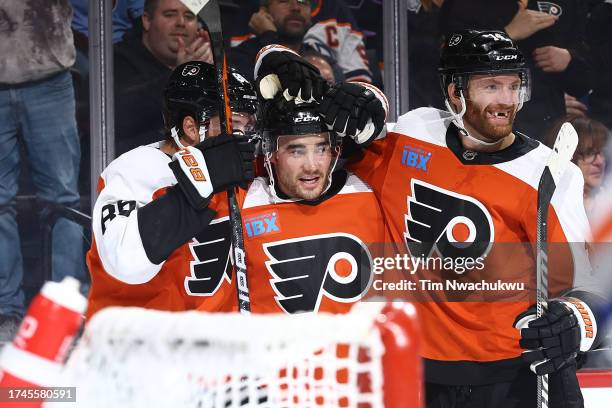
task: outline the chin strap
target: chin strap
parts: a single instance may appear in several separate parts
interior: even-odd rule
[[[273,199],[273,203],[292,202],[299,201],[296,199],[285,199],[278,197],[275,186],[275,182],[274,173],[272,167],[271,160],[272,153],[267,152],[269,153],[265,153],[264,162],[264,166],[268,174],[268,183],[271,195]]]
[[[177,129],[175,125],[174,127],[171,128],[171,136],[173,140],[176,144],[179,149],[180,150],[185,148],[186,146],[181,143],[179,134]],[[208,128],[204,124],[199,127],[198,133],[199,135],[199,142],[203,142],[205,139]]]
[[[450,113],[453,118],[453,122],[456,124],[459,129],[460,133],[473,142],[485,146],[493,146],[499,144],[499,141],[491,142],[486,142],[478,139],[470,135],[465,126],[463,121],[463,117],[466,111],[467,106],[464,95],[461,89],[460,92],[461,111],[458,113],[455,112],[450,103],[448,98],[445,99],[445,105],[447,109]],[[522,107],[522,101],[518,108]]]
[[[172,127],[171,130],[171,135],[173,140],[176,144],[179,150],[185,149],[185,146],[180,142],[180,138],[176,127]]]

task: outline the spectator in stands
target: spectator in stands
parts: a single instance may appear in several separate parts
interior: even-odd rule
[[[271,44],[281,44],[299,53],[303,52],[304,45],[303,40],[306,32],[311,24],[311,0],[263,0],[258,11],[252,15],[249,21],[249,27],[256,35],[230,50],[230,62],[251,81],[253,77],[255,59],[260,49]]]
[[[532,73],[532,94],[529,104],[526,104],[516,117],[515,128],[535,139],[544,140],[550,129],[558,119],[566,115],[564,92],[579,99],[587,93],[591,85],[591,65],[586,43],[586,30],[587,18],[585,0],[555,0],[555,2],[541,2],[533,0],[499,0],[492,8],[490,2],[485,0],[445,0],[441,10],[440,26],[444,33],[449,33],[462,28],[477,28],[503,30],[517,43],[522,52],[526,57]]]
[[[564,95],[565,100],[566,114],[566,118],[569,120],[579,117],[586,117],[588,112],[588,107],[583,102],[572,96],[566,93]]]
[[[606,168],[606,159],[604,155],[604,149],[609,139],[609,132],[605,125],[598,121],[587,117],[578,117],[569,121],[575,128],[579,138],[579,142],[572,160],[582,171],[584,178],[584,204],[587,215],[590,219],[593,211],[593,204],[601,190]],[[561,120],[551,131],[548,136],[547,145],[552,148],[558,130],[565,120]]]
[[[162,115],[162,91],[165,83],[174,67],[189,60],[198,60],[212,63],[212,53],[207,32],[199,28],[197,17],[179,0],[145,0],[144,13],[142,17],[142,34],[138,29],[128,32],[122,41],[115,45],[114,56],[116,154],[121,154],[138,146],[159,140],[163,126]]]
[[[323,55],[313,49],[305,49],[301,54],[303,58],[314,66],[318,69],[320,73],[322,78],[332,85],[340,81],[336,78],[338,77],[342,78],[342,72],[335,72],[334,67],[332,67],[333,62]]]
[[[75,65],[76,70],[85,82],[88,78],[88,39],[89,35],[88,24],[88,14],[89,0],[70,0],[73,10],[73,14],[72,27],[75,45],[77,51]],[[113,42],[116,43],[122,40],[125,33],[129,31],[137,20],[143,14],[144,0],[113,0],[112,24],[113,26]]]
[[[590,115],[604,123],[610,129],[612,129],[612,73],[610,69],[612,65],[612,4],[609,0],[599,4],[593,8],[590,14],[588,25],[588,39],[593,57],[593,64],[594,70],[593,79],[593,91],[589,98],[590,109]]]
[[[38,199],[44,204],[65,205],[74,208],[78,207],[80,199],[77,186],[80,151],[75,119],[75,102],[71,76],[69,70],[75,59],[75,50],[70,25],[72,10],[68,0],[31,0],[27,2],[3,1],[0,16],[3,38],[0,45],[0,174],[0,341],[10,340],[24,311],[24,295],[22,289],[23,263],[16,217],[16,198],[20,168],[20,143],[25,144]],[[65,219],[59,219],[52,232],[52,267],[54,280],[60,280],[67,275],[75,276],[82,281],[86,281],[82,242],[82,228]]]
[[[235,47],[230,50],[232,61],[251,80],[255,57],[261,47],[274,43],[280,43],[296,50],[305,50],[304,42],[333,62],[331,67],[342,73],[347,80],[358,80],[371,82],[371,76],[362,36],[350,11],[342,0],[331,1],[291,0],[247,0],[239,13],[231,16],[231,25],[227,24],[223,27]],[[301,20],[305,22],[299,42],[295,37],[302,28]],[[287,39],[287,28],[290,32]],[[336,73],[336,80],[340,79]]]

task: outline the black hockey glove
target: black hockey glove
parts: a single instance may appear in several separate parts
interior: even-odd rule
[[[516,319],[514,326],[521,331],[521,338],[519,342],[521,348],[527,349],[522,355],[524,361],[528,362],[532,371],[538,375],[550,374],[558,371],[571,364],[575,364],[575,360],[579,351],[588,351],[592,347],[596,334],[595,318],[590,309],[584,302],[574,298],[557,298],[549,301],[541,318],[535,318],[537,307],[533,306],[519,315]]]
[[[276,94],[280,91],[286,91],[290,97],[299,97],[305,101],[315,100],[320,101],[328,87],[326,81],[321,77],[318,69],[298,55],[285,47],[275,45],[268,49],[261,49],[256,65],[256,87],[260,95],[265,99],[273,99]]]
[[[383,93],[372,85],[356,82],[348,82],[346,83],[338,83],[327,91],[320,105],[319,110],[329,129],[334,131],[340,136],[349,136],[359,145],[364,145],[370,142],[380,134],[385,124],[388,107],[388,103]]]
[[[178,181],[179,186],[187,198],[191,206],[197,209],[205,207],[213,193],[230,189],[237,186],[245,188],[254,176],[253,162],[254,158],[254,145],[247,138],[238,136],[218,136],[209,138],[194,146],[189,146],[179,151],[173,156],[173,160],[169,165]]]

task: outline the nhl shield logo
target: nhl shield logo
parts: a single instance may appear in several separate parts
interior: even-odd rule
[[[188,65],[184,67],[182,71],[182,76],[194,76],[198,74],[200,70],[200,69],[198,66],[194,65]]]
[[[477,152],[469,150],[465,150],[462,154],[463,158],[468,161],[470,161],[474,160],[477,156]]]
[[[462,40],[462,36],[457,34],[454,34],[450,39],[448,44],[449,46],[450,47],[458,45],[461,41]]]
[[[540,11],[547,14],[559,17],[562,13],[562,8],[557,4],[551,2],[539,1],[537,2],[539,11]]]

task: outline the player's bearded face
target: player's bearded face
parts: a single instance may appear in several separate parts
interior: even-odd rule
[[[305,136],[278,136],[278,149],[273,155],[271,161],[274,166],[276,182],[281,191],[288,196],[296,199],[311,200],[318,199],[328,185],[328,178],[332,168],[332,164],[335,159],[335,153],[332,149],[328,132]]]
[[[490,141],[499,140],[509,135],[512,131],[513,122],[517,112],[520,100],[520,78],[516,75],[499,75],[495,76],[485,75],[474,75],[469,79],[468,91],[466,97],[466,112],[464,116],[464,121],[472,130],[473,136],[483,138]]]

